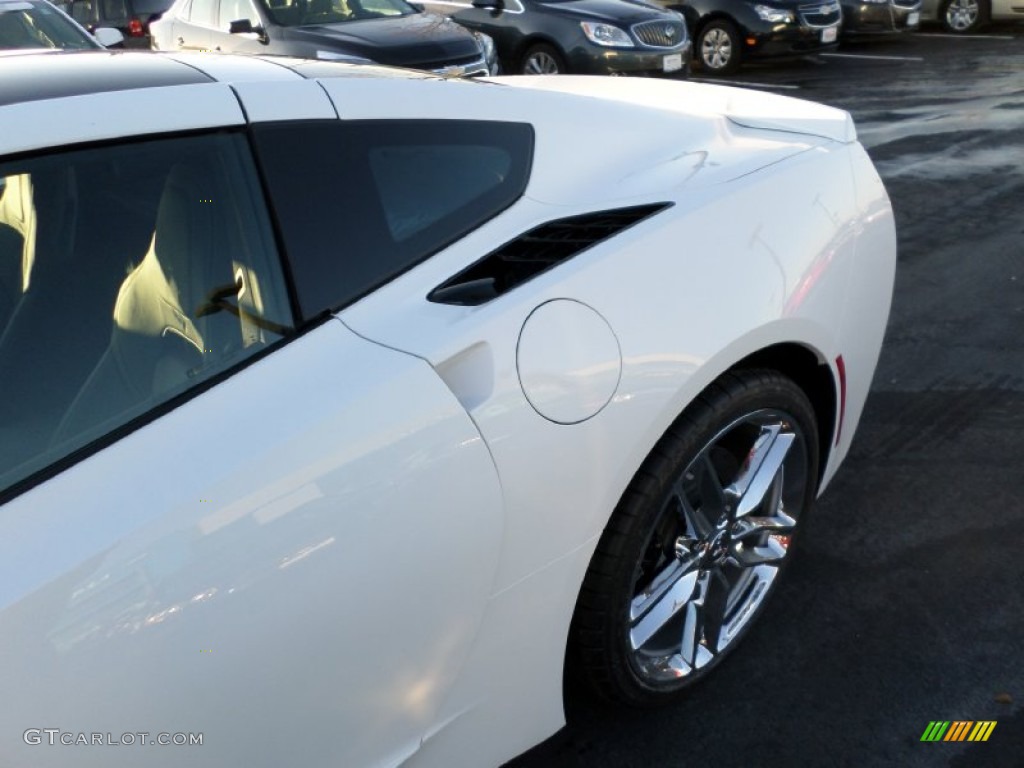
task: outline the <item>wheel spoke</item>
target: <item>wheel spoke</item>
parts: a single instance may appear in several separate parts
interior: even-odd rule
[[[719,637],[719,648],[725,647],[733,641],[763,601],[768,590],[778,574],[778,568],[771,565],[761,565],[750,568],[736,570],[736,579],[732,584],[731,591],[726,609],[727,620]]]
[[[704,624],[704,639],[706,647],[713,653],[718,653],[720,637],[725,620],[726,611],[731,591],[732,585],[723,569],[718,568],[711,571],[703,604]]]
[[[695,555],[685,561],[674,559],[670,562],[651,580],[649,584],[632,599],[630,606],[630,621],[635,622],[650,612],[655,606],[681,579],[697,567],[698,559]]]
[[[755,443],[745,461],[739,477],[729,486],[728,494],[736,499],[736,517],[740,518],[749,514],[756,509],[768,498],[775,498],[776,502],[782,485],[781,470],[788,453],[796,441],[796,435],[788,432],[783,433],[780,426],[774,426],[765,430]]]
[[[696,668],[698,650],[703,634],[703,613],[701,603],[707,588],[708,574],[703,572],[697,580],[696,592],[700,593],[699,597],[687,603],[680,649],[680,655],[683,661],[691,668]]]
[[[695,592],[698,596],[688,602],[686,606],[681,638],[679,656],[685,664],[694,669],[702,667],[710,661],[719,650],[720,637],[724,623],[731,588],[731,584],[725,574],[719,569],[703,572],[698,576]]]
[[[730,554],[732,560],[738,565],[748,568],[760,565],[778,565],[785,557],[788,550],[789,536],[769,535],[762,543],[748,544],[741,540],[734,539]]]
[[[762,517],[748,516],[737,522],[736,526],[731,533],[733,540],[748,543],[753,539],[762,538],[770,534],[783,535],[791,534],[795,530],[796,520],[780,511],[777,515]]]
[[[653,593],[644,592],[634,598],[631,604],[631,621],[630,640],[634,651],[646,643],[690,602],[698,579],[696,570],[692,569],[687,570],[683,564],[677,563],[665,569],[671,572],[663,578],[661,573],[655,580],[659,585]]]

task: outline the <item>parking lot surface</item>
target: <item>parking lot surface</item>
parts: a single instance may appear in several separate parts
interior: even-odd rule
[[[1009,25],[963,39],[931,34],[854,46],[814,60],[747,68],[733,79],[723,79],[849,109],[894,201],[900,247],[896,290],[886,343],[852,453],[806,526],[800,552],[763,618],[728,661],[678,705],[663,711],[629,711],[597,703],[574,680],[567,683],[569,726],[552,739],[510,764],[508,768],[672,766],[891,766],[1024,766],[1024,558],[1020,552],[1024,527],[1024,25]],[[921,742],[929,721],[997,721],[990,739],[982,743]]]

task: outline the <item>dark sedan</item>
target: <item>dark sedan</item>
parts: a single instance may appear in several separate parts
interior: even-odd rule
[[[842,33],[844,37],[854,37],[896,34],[918,30],[920,23],[922,0],[840,0],[843,13]]]
[[[715,74],[734,73],[746,58],[791,57],[832,49],[837,46],[842,14],[838,0],[820,0],[816,3],[805,0],[684,0],[658,0],[666,7],[679,10],[686,18],[693,36],[697,61],[705,71]]]
[[[447,0],[424,0],[431,10],[449,13],[453,19],[468,28],[493,37],[504,71],[527,74],[672,74],[683,77],[688,71],[691,44],[683,18],[678,14],[638,0]]]
[[[314,59],[361,61],[426,70],[446,74],[484,75],[497,73],[492,41],[484,35],[475,35],[442,16],[428,14],[402,0],[178,0],[163,17],[151,25],[154,50],[195,50],[274,54]]]

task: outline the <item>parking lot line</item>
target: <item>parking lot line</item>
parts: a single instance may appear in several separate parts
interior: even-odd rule
[[[865,59],[896,61],[924,61],[923,57],[895,56],[868,54],[825,53],[822,53],[821,57],[840,58]]]
[[[691,77],[690,81],[695,82],[719,85],[761,88],[768,89],[797,90],[802,87],[798,85],[770,83],[761,83],[728,79],[723,79],[699,78]]]
[[[1014,40],[1017,38],[1012,35],[976,35],[954,34],[932,33],[914,33],[914,37],[931,38],[966,39],[987,40]]]

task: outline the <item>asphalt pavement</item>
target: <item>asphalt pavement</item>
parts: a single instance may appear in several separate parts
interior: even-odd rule
[[[717,672],[671,709],[632,711],[596,702],[577,681],[566,681],[568,727],[507,768],[658,768],[810,766],[996,768],[1024,767],[1024,26],[1018,23],[962,39],[933,34],[846,46],[835,55],[749,69],[721,82],[761,88],[849,109],[893,199],[899,240],[899,264],[891,321],[868,403],[849,458],[808,520],[798,552],[764,617]],[[997,722],[987,742],[921,742],[931,720]]]

